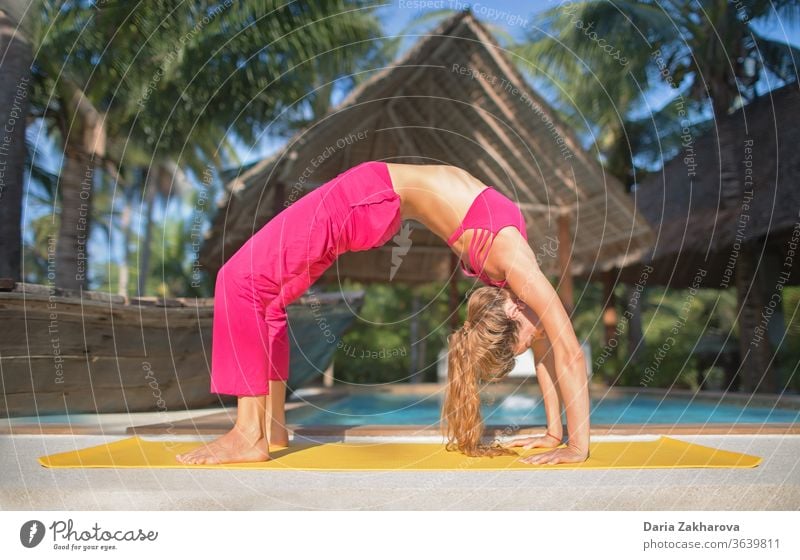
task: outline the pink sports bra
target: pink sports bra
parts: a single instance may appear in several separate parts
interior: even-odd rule
[[[475,230],[469,246],[469,258],[471,270],[466,267],[463,261],[459,261],[461,269],[466,276],[477,277],[486,284],[501,288],[506,286],[507,281],[494,281],[485,274],[483,268],[491,246],[498,232],[509,225],[517,228],[526,241],[527,233],[523,215],[518,206],[512,201],[490,186],[486,186],[476,197],[470,206],[462,222],[449,238],[447,242],[450,246],[468,229]]]

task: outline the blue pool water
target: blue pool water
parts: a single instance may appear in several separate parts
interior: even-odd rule
[[[716,423],[793,423],[800,420],[800,411],[788,409],[774,409],[718,403],[714,401],[671,398],[663,400],[647,396],[633,395],[591,401],[591,420],[593,424]],[[295,410],[287,412],[287,422],[305,425],[319,424],[348,426],[369,424],[390,425],[433,425],[439,423],[442,395],[400,395],[372,394],[368,395],[354,395],[323,405],[310,405],[305,411]],[[544,425],[546,421],[542,400],[526,395],[511,395],[482,403],[484,423],[497,425],[528,424]],[[564,413],[561,418],[566,421]]]

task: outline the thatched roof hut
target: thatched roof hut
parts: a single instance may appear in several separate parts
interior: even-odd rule
[[[634,283],[644,266],[652,267],[646,282],[678,288],[734,288],[737,293],[738,342],[740,361],[738,370],[744,391],[776,392],[785,384],[775,373],[775,348],[788,343],[782,303],[784,286],[800,283],[800,177],[800,86],[795,82],[763,95],[732,113],[716,120],[712,129],[700,137],[687,140],[681,153],[638,185],[636,191],[637,206],[658,233],[653,250],[642,262],[624,268],[618,278]],[[738,375],[726,383],[732,388],[738,385]]]
[[[377,69],[330,112],[294,136],[281,151],[247,169],[227,185],[228,193],[201,252],[201,263],[214,273],[243,242],[286,205],[349,167],[370,159],[412,163],[447,163],[461,167],[516,201],[525,214],[530,242],[545,272],[562,278],[560,284],[570,286],[571,275],[587,275],[637,262],[646,254],[654,238],[648,225],[636,212],[621,183],[603,171],[593,155],[584,151],[573,133],[540,96],[530,88],[507,54],[473,14],[466,10],[449,19],[419,41],[401,60],[387,68]],[[374,251],[344,254],[322,277],[322,282],[344,277],[365,281],[446,282],[458,268],[452,252],[443,241],[421,226],[411,230],[412,248],[391,277],[392,243]]]
[[[721,288],[733,286],[733,273],[742,243],[751,242],[764,249],[763,258],[782,263],[789,255],[791,236],[797,237],[800,218],[800,85],[793,83],[756,98],[753,102],[716,121],[714,128],[700,137],[691,139],[679,154],[636,186],[635,196],[638,209],[656,231],[656,239],[651,252],[639,263],[623,270],[620,278],[634,282],[642,263],[649,263],[654,269],[648,279],[649,283],[681,288],[690,287],[698,269],[707,270],[702,287]],[[788,266],[787,285],[800,283],[800,266]]]

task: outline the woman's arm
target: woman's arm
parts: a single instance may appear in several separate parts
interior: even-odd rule
[[[523,447],[523,449],[542,448],[555,448],[561,444],[563,437],[563,428],[561,418],[561,409],[557,384],[555,377],[555,369],[553,365],[554,360],[549,341],[545,335],[540,336],[534,336],[530,344],[534,354],[536,370],[536,377],[542,392],[545,410],[547,430],[544,436],[514,439],[506,444],[507,447]],[[538,317],[533,317],[530,322],[538,321]],[[531,313],[530,309],[525,307],[526,314]]]
[[[553,356],[549,341],[546,336],[532,340],[531,346],[534,354],[537,380],[542,392],[547,424],[547,433],[560,440],[563,438],[563,429],[561,417],[561,409]]]
[[[565,449],[559,449],[529,458],[534,463],[581,461],[589,455],[590,406],[585,359],[567,314],[556,292],[539,267],[534,255],[524,238],[514,228],[504,228],[494,242],[501,244],[497,248],[498,264],[504,271],[508,286],[539,318],[551,347],[556,378],[566,410],[569,454],[558,453]]]

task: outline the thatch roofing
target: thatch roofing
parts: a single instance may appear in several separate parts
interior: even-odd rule
[[[800,88],[795,82],[756,98],[751,103],[716,121],[714,127],[702,136],[692,139],[676,157],[664,165],[663,169],[650,175],[636,187],[637,207],[656,231],[657,238],[652,251],[642,262],[654,266],[647,282],[678,287],[689,287],[699,268],[708,271],[703,281],[703,287],[732,287],[731,266],[735,264],[741,244],[747,241],[756,242],[760,256],[774,258],[780,267],[789,253],[791,236],[800,234]],[[634,265],[622,271],[621,278],[632,282],[642,266]],[[793,265],[788,283],[800,283],[800,267]]]
[[[202,264],[215,272],[231,254],[288,202],[362,161],[379,160],[412,163],[446,163],[459,166],[516,201],[525,214],[529,240],[544,270],[550,274],[558,274],[556,246],[558,214],[569,215],[572,241],[570,268],[574,275],[587,275],[638,261],[649,249],[654,238],[646,221],[637,214],[633,202],[616,179],[605,173],[592,154],[585,152],[576,138],[544,100],[530,88],[505,52],[473,14],[466,10],[449,19],[417,43],[397,63],[377,71],[358,86],[333,110],[293,137],[282,150],[244,171],[227,185],[228,194],[200,254]],[[392,277],[397,281],[446,281],[454,272],[450,248],[421,225],[411,232],[412,248]],[[335,281],[339,276],[369,281],[389,281],[393,243],[379,249],[342,255],[321,280]]]

